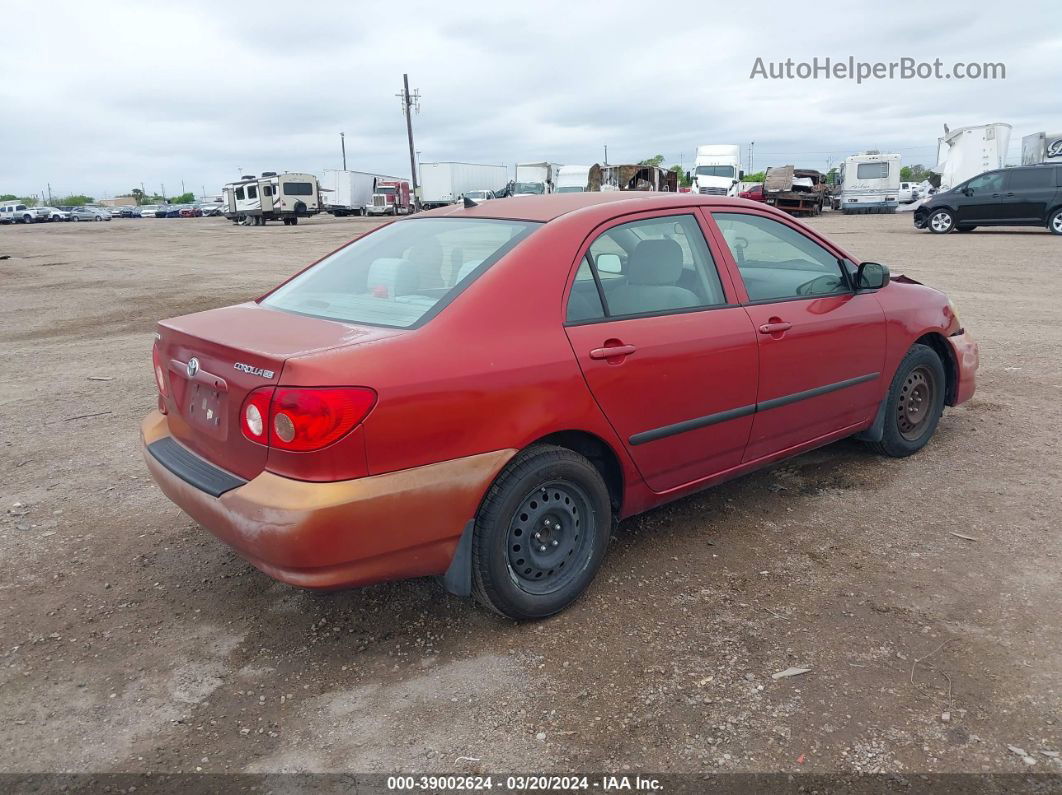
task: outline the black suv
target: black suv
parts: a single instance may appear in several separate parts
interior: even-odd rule
[[[970,231],[979,226],[1045,226],[1055,234],[1062,235],[1062,166],[1046,164],[1011,168],[986,172],[965,182],[946,192],[937,193],[915,210],[914,225],[941,234],[957,230],[961,232]]]

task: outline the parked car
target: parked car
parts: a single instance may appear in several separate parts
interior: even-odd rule
[[[133,217],[133,212],[135,208],[131,206],[120,205],[108,208],[112,216],[116,218],[128,218]]]
[[[914,182],[901,182],[897,194],[897,202],[900,204],[908,204],[914,202],[918,197],[918,192]]]
[[[483,189],[478,190],[473,190],[465,192],[464,196],[474,201],[479,202],[496,198],[495,191]]]
[[[937,193],[915,209],[913,221],[916,227],[940,234],[953,231],[968,232],[980,226],[1046,226],[1053,234],[1062,235],[1062,166],[1040,164],[985,172],[947,191]]]
[[[764,194],[764,187],[763,183],[757,183],[748,189],[739,193],[739,197],[744,199],[761,202],[766,202],[766,198]]]
[[[190,205],[184,205],[178,208],[179,217],[202,217],[202,212],[198,206]]]
[[[65,221],[70,217],[68,212],[57,207],[47,206],[37,208],[39,220],[48,221]]]
[[[106,208],[91,206],[85,206],[81,207],[74,207],[69,210],[69,220],[74,221],[110,221],[112,218],[111,214]]]
[[[154,217],[157,218],[175,218],[180,216],[180,205],[160,205],[156,210]]]
[[[143,453],[152,476],[170,499],[260,569],[287,584],[326,589],[438,574],[447,588],[518,620],[544,617],[567,607],[592,580],[605,554],[615,521],[785,458],[854,435],[887,456],[917,453],[932,437],[945,406],[966,402],[974,392],[978,350],[945,295],[876,263],[859,261],[818,232],[766,205],[711,195],[599,192],[519,198],[467,208],[449,207],[382,226],[334,252],[258,300],[161,321],[152,351],[159,406],[141,423]]]
[[[36,213],[35,208],[28,206],[27,204],[15,201],[8,201],[0,205],[0,222],[7,224],[14,223],[32,223],[36,217]]]
[[[156,213],[160,206],[158,205],[143,205],[139,208],[140,210],[140,216],[145,218],[150,217],[155,217]]]
[[[217,203],[205,203],[198,206],[203,217],[213,217],[222,216],[224,211],[224,205]]]

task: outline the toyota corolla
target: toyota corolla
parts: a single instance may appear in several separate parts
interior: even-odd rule
[[[602,562],[615,521],[840,438],[857,436],[879,453],[902,458],[927,444],[945,408],[972,396],[979,353],[946,296],[873,262],[861,262],[813,230],[763,204],[719,197],[616,192],[531,197],[445,208],[383,226],[325,257],[257,300],[159,322],[153,352],[159,406],[141,424],[144,458],[155,481],[172,501],[266,574],[296,586],[331,589],[437,574],[447,589],[516,619],[542,618],[566,607],[588,586]]]

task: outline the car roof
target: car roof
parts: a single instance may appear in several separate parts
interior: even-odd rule
[[[701,205],[712,206],[730,206],[766,209],[762,203],[741,199],[697,194],[643,191],[607,191],[511,197],[466,209],[461,203],[429,211],[419,217],[454,217],[515,220],[547,222],[565,215],[606,205],[616,215],[661,209]]]

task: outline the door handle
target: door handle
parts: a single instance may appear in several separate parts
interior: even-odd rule
[[[765,323],[759,327],[759,332],[762,334],[772,334],[784,332],[792,328],[792,324],[788,322],[779,321]]]
[[[1005,194],[1007,198],[1008,197],[1013,197],[1015,194],[1013,192],[1009,192]]]
[[[608,346],[594,349],[589,352],[590,359],[609,359],[617,357],[621,357],[633,354],[638,349],[633,345],[616,345],[614,346]]]

